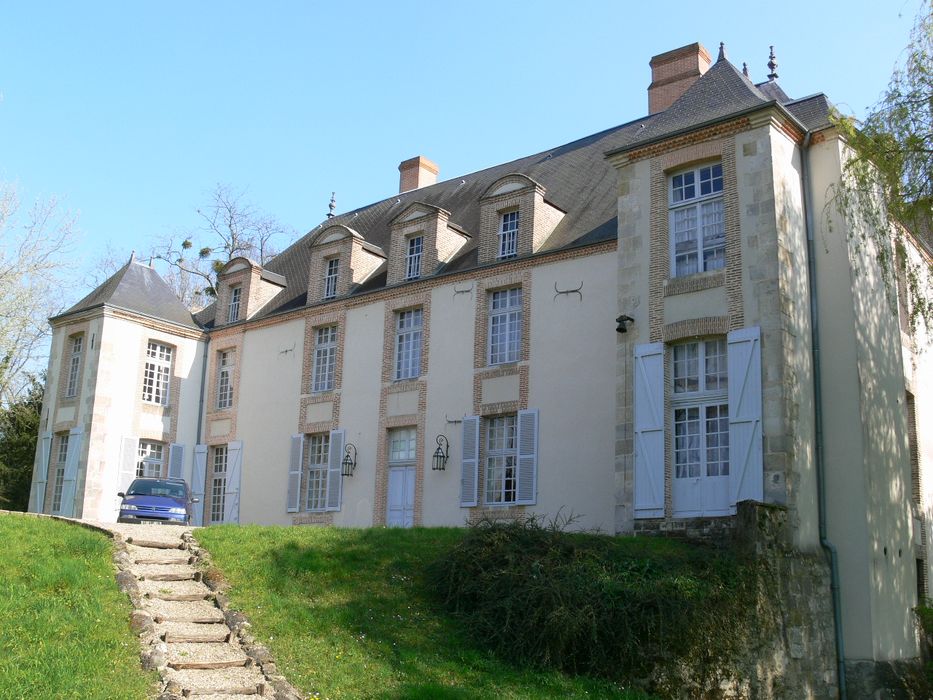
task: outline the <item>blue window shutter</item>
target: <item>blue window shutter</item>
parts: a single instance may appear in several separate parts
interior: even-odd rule
[[[734,507],[738,501],[749,500],[762,501],[763,495],[762,419],[762,392],[760,330],[757,326],[730,332],[727,337],[728,351],[728,398],[729,406],[730,506]]]
[[[461,507],[477,506],[478,500],[478,474],[479,452],[479,423],[480,419],[477,415],[463,418],[462,425],[462,441],[461,466],[462,470],[460,503]]]
[[[304,435],[300,434],[291,436],[289,468],[287,487],[287,512],[299,512],[300,490],[303,450]]]
[[[515,503],[519,505],[531,505],[536,504],[538,449],[539,414],[537,409],[518,411],[517,422],[518,464],[518,481],[516,499]]]
[[[191,496],[198,499],[197,503],[193,504],[192,525],[203,525],[206,471],[207,467],[208,446],[204,444],[199,444],[195,446],[194,457],[194,463],[192,471]]]
[[[664,471],[665,467],[664,452],[664,345],[659,343],[636,345],[634,352],[634,518],[664,517]]]

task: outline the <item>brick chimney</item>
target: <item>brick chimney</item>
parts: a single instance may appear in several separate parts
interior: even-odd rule
[[[673,104],[695,81],[709,69],[712,61],[706,49],[698,42],[654,56],[651,60],[652,81],[648,89],[649,105],[649,115],[663,111]]]
[[[400,178],[399,193],[421,188],[436,183],[439,170],[437,165],[423,156],[418,156],[402,162],[399,166]]]

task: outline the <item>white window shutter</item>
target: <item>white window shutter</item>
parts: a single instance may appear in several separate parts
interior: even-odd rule
[[[339,511],[341,507],[342,491],[342,462],[346,438],[346,431],[342,429],[330,431],[326,493],[327,500],[326,505],[326,511]]]
[[[664,343],[636,344],[634,353],[634,518],[664,517],[664,472],[665,468],[664,451]]]
[[[239,441],[228,442],[226,490],[224,509],[224,523],[239,523],[240,486],[242,467],[242,449],[243,443]]]
[[[476,416],[464,417],[462,424],[462,444],[461,465],[462,471],[460,505],[462,507],[476,506],[478,502],[478,487],[479,443],[480,436],[479,425],[480,418]]]
[[[67,517],[73,517],[75,513],[76,487],[78,464],[82,449],[83,427],[76,427],[70,430],[63,479],[60,515]]]
[[[763,497],[762,423],[762,395],[760,329],[756,326],[730,332],[727,337],[728,349],[728,383],[730,458],[730,506],[734,507],[736,503],[745,500],[761,501]]]
[[[139,460],[139,437],[125,437],[123,440],[123,447],[120,457],[120,481],[118,491],[125,493],[136,477],[136,464]]]
[[[518,456],[518,479],[516,499],[515,504],[520,505],[532,505],[536,503],[538,439],[539,414],[537,409],[518,411],[517,430]]]
[[[300,489],[302,465],[304,434],[298,434],[291,437],[291,442],[287,490],[287,512],[298,512],[300,500]]]
[[[206,471],[207,464],[208,446],[204,444],[195,445],[194,456],[194,463],[192,471],[191,497],[199,499],[197,503],[193,504],[192,513],[192,525],[203,525],[203,519]]]
[[[172,443],[169,448],[169,462],[168,477],[171,479],[182,479],[184,468],[184,444]]]
[[[51,450],[52,432],[42,433],[39,448],[39,458],[32,486],[32,490],[30,501],[29,512],[43,513]]]

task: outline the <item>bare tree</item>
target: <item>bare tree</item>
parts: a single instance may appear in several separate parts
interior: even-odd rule
[[[22,206],[14,186],[8,183],[0,183],[0,261],[0,406],[9,405],[29,387],[28,372],[37,369],[36,364],[41,358],[50,329],[46,319],[62,310],[63,291],[62,273],[66,271],[71,239],[75,231],[75,219],[71,214],[62,211],[55,199],[35,202],[29,209]]]

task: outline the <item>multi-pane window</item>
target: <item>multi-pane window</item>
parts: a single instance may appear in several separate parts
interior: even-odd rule
[[[210,522],[215,523],[223,522],[224,516],[227,475],[227,458],[228,452],[226,444],[213,447],[214,451],[212,468]]]
[[[486,459],[485,482],[486,503],[510,503],[516,501],[517,487],[517,424],[515,414],[488,419],[486,426]]]
[[[326,511],[328,458],[329,452],[329,435],[325,433],[309,435],[306,445],[307,470],[306,475],[306,509],[310,511]]]
[[[323,300],[334,299],[337,295],[337,287],[339,267],[339,258],[332,258],[327,260],[325,266],[324,287]]]
[[[162,478],[163,474],[164,456],[164,445],[158,442],[139,440],[136,477],[141,478]]]
[[[412,236],[407,240],[406,263],[406,269],[405,280],[411,280],[419,278],[421,274],[423,247],[423,236]]]
[[[235,362],[235,355],[233,350],[218,352],[217,404],[217,409],[224,409],[230,408],[233,404],[233,377]]]
[[[147,348],[147,357],[144,370],[144,379],[142,393],[142,400],[146,402],[164,405],[168,403],[169,385],[172,356],[173,351],[171,347],[150,341]]]
[[[505,212],[500,215],[500,223],[498,235],[498,252],[497,257],[501,259],[515,257],[517,254],[517,242],[519,222],[519,211],[515,211]]]
[[[725,235],[723,205],[723,177],[721,164],[714,164],[676,174],[670,178],[670,195],[669,199],[671,240],[672,276],[677,277],[705,271],[721,269],[725,266]]]
[[[65,396],[70,398],[76,396],[78,389],[78,383],[80,371],[80,366],[83,349],[83,335],[76,335],[71,338],[71,352],[69,362],[68,376]]]
[[[56,474],[52,503],[52,512],[57,514],[61,512],[63,485],[66,464],[69,438],[69,434],[65,433],[58,436],[58,449],[56,453]]]
[[[520,356],[522,325],[522,289],[518,287],[510,289],[495,291],[490,294],[489,305],[489,354],[488,359],[490,365],[517,362]]]
[[[315,334],[315,341],[311,392],[321,392],[333,390],[335,385],[335,377],[337,346],[337,326],[329,326],[316,329]]]
[[[395,380],[414,378],[420,376],[421,370],[422,316],[422,309],[412,309],[396,313],[396,347]]]
[[[674,345],[672,349],[673,365],[674,474],[675,478],[696,478],[702,476],[727,476],[729,472],[729,445],[727,346],[725,338]]]
[[[416,458],[417,436],[417,432],[415,428],[403,428],[399,429],[395,429],[389,432],[389,462],[391,466],[413,466]]]
[[[237,321],[239,319],[241,295],[242,289],[239,285],[230,289],[230,299],[228,309],[228,313],[227,322],[230,323]]]

